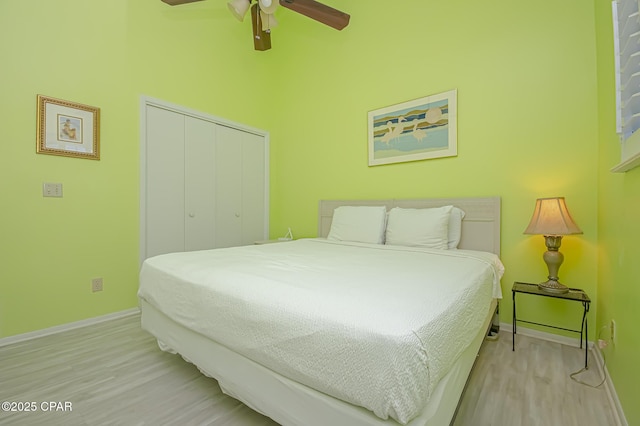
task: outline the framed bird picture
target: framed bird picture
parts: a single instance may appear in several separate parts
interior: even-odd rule
[[[100,108],[40,95],[37,95],[37,134],[36,153],[100,160],[99,140]]]
[[[457,90],[452,90],[443,93],[432,95],[368,112],[369,166],[455,156],[457,155],[457,128],[456,124],[457,108]]]

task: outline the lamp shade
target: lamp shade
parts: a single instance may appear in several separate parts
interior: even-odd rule
[[[260,18],[263,32],[264,31],[269,31],[274,28],[278,26],[278,22],[273,14],[268,14],[261,10],[260,11]]]
[[[266,14],[273,14],[279,4],[278,0],[258,0],[258,3],[261,10],[263,12]]]
[[[228,7],[231,12],[238,20],[242,22],[250,6],[250,0],[233,0],[227,3]]]
[[[556,197],[552,198],[540,198],[536,200],[536,204],[533,215],[529,224],[523,234],[549,235],[556,235],[560,236],[564,235],[581,234],[583,233],[571,216],[566,205],[564,197]]]

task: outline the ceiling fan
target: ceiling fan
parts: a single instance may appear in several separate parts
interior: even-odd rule
[[[271,40],[270,35],[271,31],[277,24],[274,14],[276,7],[280,5],[340,31],[347,26],[350,19],[350,15],[338,10],[313,0],[255,0],[255,4],[251,4],[253,0],[229,0],[228,6],[233,15],[242,22],[246,13],[251,8],[252,21],[254,45],[255,50],[259,50],[263,51],[271,48]],[[162,0],[163,2],[172,6],[180,5],[193,2],[201,1],[203,0]]]

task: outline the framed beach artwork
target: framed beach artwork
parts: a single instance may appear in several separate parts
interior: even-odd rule
[[[99,147],[99,136],[100,114],[99,108],[49,97],[37,95],[37,153],[99,160],[100,156]]]
[[[457,108],[457,90],[453,90],[433,95],[368,112],[369,166],[455,156],[457,155],[457,128],[456,124]]]

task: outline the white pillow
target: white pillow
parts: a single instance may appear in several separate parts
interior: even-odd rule
[[[327,239],[341,241],[348,241],[379,244],[383,244],[384,240],[386,221],[386,207],[382,206],[340,206],[334,210],[330,232]]]
[[[448,227],[448,249],[457,249],[461,238],[462,220],[465,216],[465,212],[459,208],[453,207],[451,211]]]
[[[423,209],[415,209],[393,208],[389,213],[388,221],[386,231],[386,244],[393,245],[413,246],[440,249],[448,249],[448,229],[452,206],[443,206],[443,207]]]

